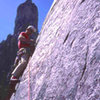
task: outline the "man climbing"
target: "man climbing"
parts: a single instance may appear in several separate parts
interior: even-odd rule
[[[35,42],[34,40],[30,39],[30,37],[29,37],[32,33],[36,32],[36,30],[34,26],[30,25],[31,26],[28,26],[25,32],[21,32],[19,35],[18,40],[18,46],[19,50],[17,54],[19,55],[17,56],[21,56],[17,59],[21,59],[20,60],[18,64],[12,73],[12,76],[10,80],[12,82],[13,82],[17,81],[15,82],[19,81],[19,77],[21,76],[27,65],[29,58],[31,54],[31,49]]]
[[[15,91],[15,87],[18,82],[19,82],[19,78],[23,73],[27,65],[29,58],[32,54],[34,50],[35,46],[34,47],[35,41],[35,40],[30,39],[30,35],[35,32],[36,32],[36,30],[34,26],[30,25],[31,26],[28,26],[25,32],[21,32],[19,35],[18,40],[18,45],[19,51],[17,53],[17,57],[16,57],[14,65],[15,67],[14,72],[13,70],[12,75],[10,79],[9,87],[8,94],[5,100],[9,100],[11,96]]]
[[[15,91],[15,87],[18,82],[19,82],[19,78],[23,73],[27,65],[29,58],[32,54],[34,50],[35,46],[35,40],[31,39],[30,40],[30,36],[31,34],[36,32],[36,30],[34,26],[30,25],[31,26],[28,26],[25,32],[21,32],[19,35],[18,40],[18,45],[19,51],[17,53],[17,57],[16,57],[14,65],[15,67],[14,72],[13,70],[12,75],[10,79],[9,87],[8,94],[5,100],[9,100],[11,96]]]

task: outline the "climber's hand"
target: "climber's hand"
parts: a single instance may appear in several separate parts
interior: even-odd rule
[[[36,42],[32,39],[30,39],[31,42]]]

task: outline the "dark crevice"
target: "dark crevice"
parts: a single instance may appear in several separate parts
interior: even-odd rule
[[[63,43],[64,44],[68,38],[70,31],[69,31]]]
[[[86,1],[84,0],[83,0],[79,3],[81,4]]]
[[[70,46],[72,47],[73,44],[75,40],[75,38],[74,38],[71,43]]]
[[[85,62],[82,74],[80,79],[81,81],[83,77],[86,70],[87,64],[87,59],[88,55],[89,47],[87,47],[86,58],[85,57]]]

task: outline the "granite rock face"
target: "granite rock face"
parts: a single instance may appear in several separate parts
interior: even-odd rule
[[[100,1],[98,0],[54,0],[54,2],[46,18],[44,23],[40,34],[38,40],[38,44],[34,53],[28,64],[28,65],[23,75],[19,86],[15,95],[12,96],[11,100],[100,100]]]
[[[7,73],[11,72],[11,68],[14,62],[16,55],[16,53],[18,49],[17,44],[17,40],[19,32],[24,31],[25,31],[27,26],[30,25],[30,24],[35,26],[37,30],[38,33],[38,13],[37,8],[33,2],[32,4],[32,0],[26,0],[26,2],[22,4],[18,7],[17,18],[16,16],[15,27],[14,34],[12,35],[8,35],[7,39],[1,42],[0,45],[0,100],[4,100],[3,98],[6,94],[7,93],[8,81],[7,79],[9,79],[8,75],[10,75]],[[35,38],[36,39],[38,35],[37,33],[35,34],[34,34],[32,38]]]

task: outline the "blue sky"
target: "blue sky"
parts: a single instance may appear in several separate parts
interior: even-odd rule
[[[20,4],[26,1],[27,0],[0,0],[0,42],[3,40],[5,40],[8,34],[13,34],[14,31],[15,21],[16,16],[17,8]],[[42,25],[49,10],[53,2],[53,0],[32,0],[33,2],[34,3],[35,3],[38,8],[38,14],[39,12],[38,20],[39,18],[38,26],[39,32],[41,29]]]

